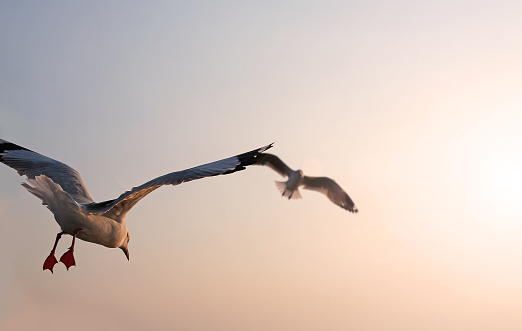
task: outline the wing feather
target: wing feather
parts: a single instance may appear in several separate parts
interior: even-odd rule
[[[353,213],[357,213],[358,210],[351,198],[348,195],[335,181],[327,177],[313,177],[305,176],[303,179],[303,186],[305,189],[314,190],[322,193],[326,195],[332,202],[345,209]]]
[[[44,175],[52,179],[53,182],[60,185],[64,191],[68,193],[79,203],[85,203],[94,202],[80,175],[76,170],[63,163],[7,141],[0,139],[0,161],[10,167],[16,170],[20,176],[26,175],[31,180],[40,175]]]
[[[262,165],[270,167],[270,168],[278,173],[282,176],[285,177],[289,177],[293,170],[284,163],[280,158],[275,155],[267,153],[264,153],[257,158],[256,165]]]
[[[113,219],[122,219],[129,210],[139,201],[147,195],[158,188],[165,185],[178,185],[182,183],[213,176],[229,174],[238,171],[244,170],[246,166],[254,164],[259,156],[266,150],[272,147],[272,143],[264,147],[245,153],[217,161],[198,166],[184,170],[170,173],[153,179],[122,194],[116,199],[99,203],[91,203],[84,206],[89,213],[96,214],[102,214]]]

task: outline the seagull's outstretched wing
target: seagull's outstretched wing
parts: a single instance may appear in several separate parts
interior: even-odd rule
[[[327,177],[314,177],[304,176],[302,184],[305,189],[315,190],[324,194],[334,203],[347,210],[353,213],[357,213],[358,210],[351,198],[348,195],[335,181]]]
[[[256,165],[262,165],[270,167],[272,169],[284,177],[289,177],[293,170],[284,163],[280,158],[275,155],[267,153],[264,153],[257,158]]]
[[[68,193],[79,203],[89,203],[93,201],[79,173],[68,165],[7,141],[0,139],[0,161],[10,167],[16,170],[21,176],[26,175],[29,179],[33,179],[37,176],[44,175],[52,179],[53,182],[60,185],[64,191]]]
[[[93,203],[84,205],[88,213],[95,214],[102,214],[107,217],[117,220],[121,220],[130,209],[140,200],[151,192],[164,185],[177,185],[182,183],[207,177],[232,173],[237,171],[244,170],[246,166],[254,164],[264,151],[272,147],[272,143],[264,147],[245,153],[224,159],[184,170],[170,173],[151,180],[122,194],[116,199],[99,203]]]

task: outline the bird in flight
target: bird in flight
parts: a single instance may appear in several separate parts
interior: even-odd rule
[[[255,164],[269,167],[284,177],[288,177],[288,181],[284,182],[276,181],[276,186],[283,196],[289,199],[300,199],[301,195],[298,189],[301,185],[304,189],[314,190],[324,194],[335,204],[353,213],[357,213],[358,210],[351,198],[348,195],[335,181],[327,177],[315,177],[305,176],[302,170],[294,170],[287,166],[280,158],[275,155],[267,153],[262,153],[256,160]]]
[[[128,242],[130,237],[125,221],[125,215],[134,205],[151,192],[164,185],[176,185],[186,182],[212,176],[229,174],[242,170],[247,166],[254,164],[256,160],[263,152],[272,147],[272,144],[241,154],[184,170],[170,173],[153,179],[122,194],[116,199],[100,202],[94,202],[79,173],[68,165],[7,141],[0,139],[0,161],[18,172],[20,176],[27,175],[27,182],[21,183],[28,191],[40,199],[53,214],[62,231],[57,235],[53,248],[43,264],[43,270],[49,269],[53,273],[53,267],[58,261],[54,255],[58,242],[62,235],[67,234],[73,236],[72,244],[68,250],[61,256],[60,261],[65,264],[67,269],[75,264],[74,255],[74,247],[76,238],[111,248],[120,248],[129,260]]]

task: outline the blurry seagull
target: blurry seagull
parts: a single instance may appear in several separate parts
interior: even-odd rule
[[[125,223],[125,215],[137,202],[156,189],[164,185],[176,185],[186,182],[212,176],[227,174],[242,170],[247,166],[254,164],[257,158],[266,150],[272,147],[272,144],[255,150],[221,160],[160,176],[121,194],[118,198],[98,203],[94,202],[78,172],[65,164],[4,140],[0,139],[0,162],[18,171],[19,175],[27,176],[27,183],[21,183],[29,192],[42,200],[42,204],[47,206],[54,215],[55,219],[61,228],[61,232],[57,234],[56,240],[50,254],[44,262],[43,270],[49,269],[53,273],[53,268],[57,261],[54,255],[58,241],[64,233],[73,236],[72,244],[68,251],[61,256],[60,260],[68,269],[75,264],[73,253],[76,238],[111,248],[120,248],[129,260],[128,244],[130,236]]]
[[[269,167],[284,177],[288,177],[287,182],[282,182],[276,181],[276,186],[283,196],[289,199],[300,199],[301,195],[298,189],[301,185],[305,189],[315,190],[324,194],[334,203],[343,208],[353,213],[357,213],[358,210],[354,203],[345,191],[333,180],[327,177],[313,177],[305,176],[302,170],[294,170],[289,167],[277,156],[269,153],[264,153],[257,158],[255,165],[264,165]]]

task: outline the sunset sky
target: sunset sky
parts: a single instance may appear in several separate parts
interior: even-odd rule
[[[522,330],[522,1],[285,1],[250,1],[87,1],[0,1],[0,137],[66,163],[80,172],[96,202],[110,199],[159,175],[231,156],[275,142],[271,150],[293,168],[335,179],[350,195],[361,212],[354,215],[340,208],[315,191],[302,191],[303,200],[283,200],[273,182],[283,178],[268,168],[252,166],[241,172],[159,189],[138,203],[126,218],[131,237],[129,262],[120,250],[78,241],[75,248],[76,266],[67,271],[62,263],[45,273],[41,267],[60,230],[51,213],[19,184],[24,180],[12,169],[0,164],[0,330],[130,330],[315,331]],[[70,246],[71,236],[64,236],[57,249],[58,258]]]

